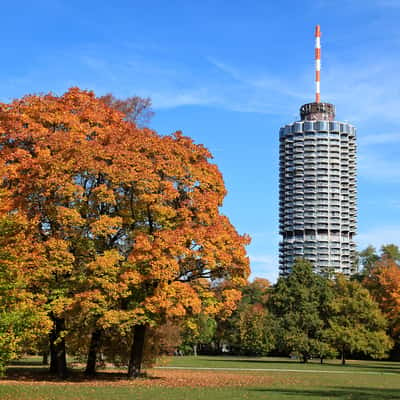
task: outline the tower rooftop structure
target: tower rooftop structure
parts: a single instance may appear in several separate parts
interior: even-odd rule
[[[334,105],[330,103],[312,102],[314,103],[308,103],[301,106],[300,111],[301,120],[304,121],[304,120],[313,121],[317,120],[332,121],[335,119],[335,115],[336,111]]]
[[[350,275],[357,271],[354,262],[357,209],[356,204],[356,128],[349,123],[336,120],[334,104],[320,101],[320,59],[321,55],[320,40],[321,31],[318,25],[315,32],[315,59],[316,63],[315,78],[316,85],[315,102],[305,104],[300,107],[300,120],[284,126],[280,130],[279,224],[279,231],[282,238],[280,244],[280,273],[284,275],[288,273],[297,258],[305,258],[313,264],[315,271],[329,275],[339,273]]]

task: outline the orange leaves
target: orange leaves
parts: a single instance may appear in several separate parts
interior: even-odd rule
[[[123,260],[123,258],[115,248],[111,250],[107,250],[102,254],[96,256],[95,260],[88,263],[87,267],[90,271],[96,275],[102,276],[106,275],[117,276],[119,269],[119,262]]]
[[[150,311],[152,313],[162,313],[172,317],[182,317],[188,314],[198,314],[201,310],[201,299],[191,285],[187,283],[179,282],[176,281],[169,284],[160,285],[156,290],[153,296],[147,298],[144,305],[146,310]]]
[[[222,298],[221,311],[223,311],[223,316],[225,317],[229,316],[236,307],[237,304],[241,297],[242,296],[240,291],[236,289],[227,289],[222,292]]]
[[[74,260],[74,257],[69,250],[69,243],[65,240],[54,238],[50,238],[44,243],[44,247],[48,264],[55,272],[60,272],[64,273],[72,271],[72,264]]]
[[[210,162],[211,155],[206,148],[178,132],[172,135],[162,136],[149,129],[139,127],[130,121],[137,110],[135,105],[148,107],[150,103],[135,103],[137,99],[121,102],[109,96],[98,99],[92,92],[72,88],[63,95],[28,96],[9,105],[0,106],[0,128],[4,135],[0,136],[0,169],[3,185],[10,190],[4,194],[3,211],[15,210],[35,221],[31,228],[33,241],[38,250],[39,267],[33,272],[35,290],[42,290],[58,313],[74,310],[76,316],[80,311],[92,322],[105,327],[121,324],[156,323],[167,315],[176,318],[201,313],[216,313],[222,310],[228,316],[240,297],[238,291],[228,286],[219,293],[212,289],[211,281],[224,280],[235,286],[242,285],[249,275],[249,262],[244,249],[250,238],[239,235],[228,219],[219,210],[226,192],[222,176],[216,165]]]
[[[116,201],[113,190],[109,188],[104,184],[100,184],[100,185],[96,187],[92,190],[92,194],[95,198],[98,203],[105,203],[112,204],[112,205],[116,204]]]
[[[72,227],[81,225],[85,222],[84,221],[80,214],[77,210],[69,208],[62,206],[58,206],[57,209],[57,222],[63,226],[69,227],[72,226]]]
[[[112,235],[116,234],[120,227],[122,223],[122,217],[112,217],[105,215],[101,215],[97,220],[90,225],[92,233],[97,236],[101,236]]]
[[[366,277],[363,283],[369,290],[374,299],[377,301],[383,313],[386,315],[390,322],[390,326],[394,334],[398,334],[400,331],[400,321],[399,317],[400,313],[400,270],[395,261],[388,257],[384,256],[375,266],[372,270],[370,275]]]

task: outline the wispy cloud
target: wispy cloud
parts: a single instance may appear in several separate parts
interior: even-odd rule
[[[152,92],[151,96],[154,107],[159,109],[170,108],[189,105],[213,105],[217,104],[221,101],[218,96],[212,93],[210,93],[208,89],[203,89],[199,88],[199,89],[175,91],[171,90],[170,92]]]
[[[367,231],[361,232],[358,234],[356,238],[359,248],[362,249],[366,247],[371,244],[372,245],[379,249],[382,245],[392,243],[399,245],[400,243],[400,225],[396,226],[386,226],[373,228]]]
[[[357,142],[361,145],[369,146],[367,145],[376,145],[387,144],[396,143],[400,142],[400,133],[378,133],[376,134],[367,135],[360,137],[359,141]]]
[[[208,57],[209,62],[221,71],[227,74],[239,82],[250,87],[252,87],[256,90],[266,90],[278,93],[281,95],[285,95],[296,98],[305,98],[305,93],[302,93],[293,89],[293,85],[288,81],[281,78],[270,73],[264,72],[260,74],[253,74],[250,72],[241,71],[237,68],[233,66],[211,57]]]
[[[359,156],[359,160],[358,167],[359,175],[365,179],[375,181],[381,183],[400,183],[400,160],[395,160],[384,157],[386,156],[382,153],[380,154],[369,152],[371,153],[364,153]]]
[[[276,255],[266,254],[249,254],[250,261],[251,265],[251,278],[259,277],[268,279],[272,284],[277,280],[279,272],[278,266],[279,266],[278,258]]]

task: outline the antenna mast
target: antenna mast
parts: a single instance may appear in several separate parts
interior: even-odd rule
[[[315,74],[316,90],[316,103],[320,103],[320,79],[321,57],[321,53],[320,38],[321,34],[320,27],[321,26],[317,25],[315,31],[315,70],[316,76]]]

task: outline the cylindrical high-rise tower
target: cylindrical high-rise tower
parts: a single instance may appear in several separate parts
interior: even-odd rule
[[[280,129],[280,172],[279,193],[280,205],[279,222],[281,239],[280,246],[280,273],[285,275],[289,272],[296,258],[304,258],[312,262],[317,272],[326,274],[341,273],[348,275],[355,273],[357,268],[355,264],[355,241],[357,211],[356,200],[356,128],[346,122],[335,121],[335,108],[332,104],[319,102],[319,69],[316,102],[303,105],[300,109],[301,120],[288,125]]]

